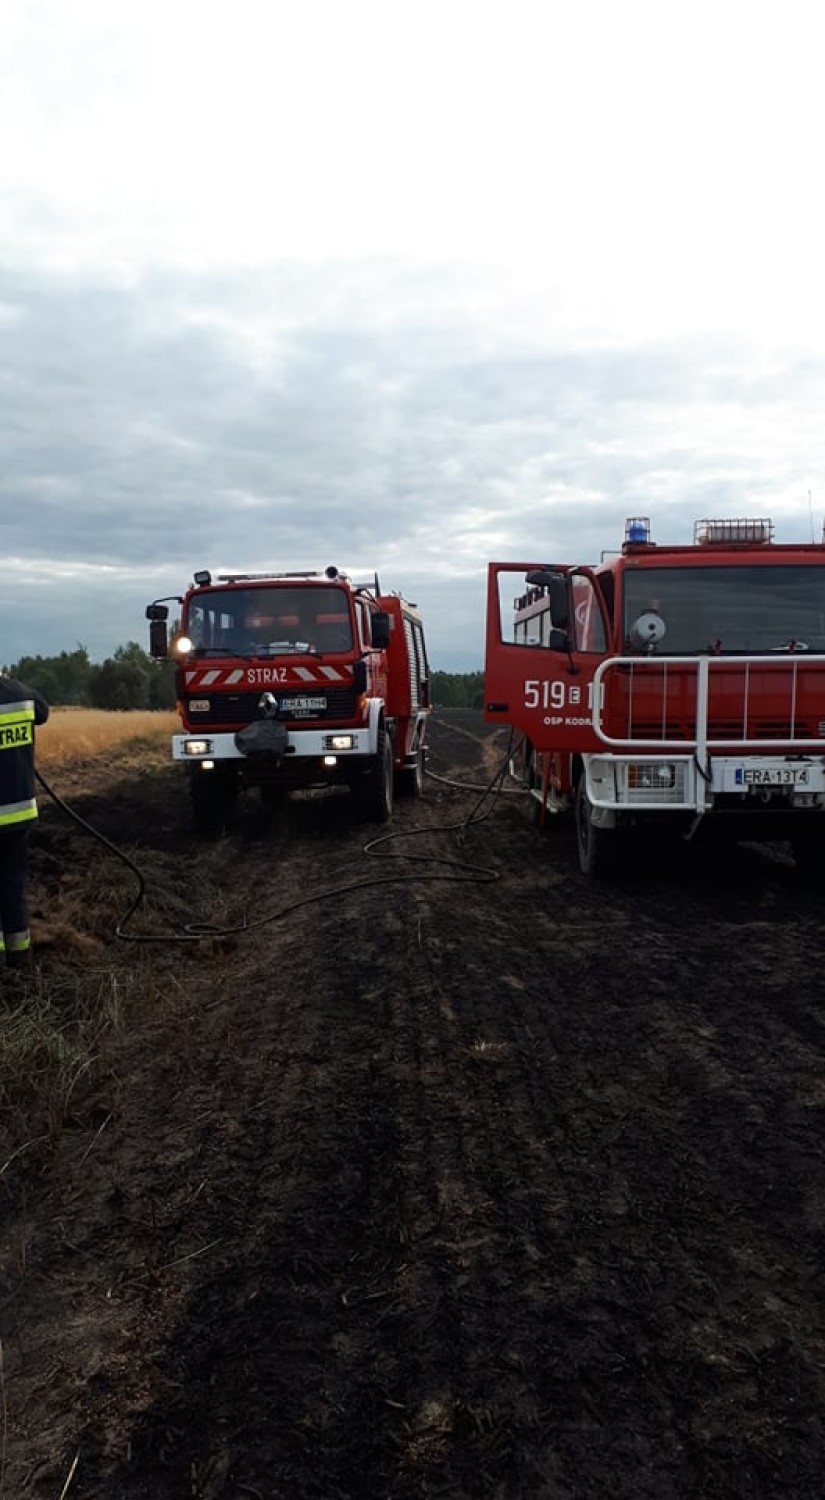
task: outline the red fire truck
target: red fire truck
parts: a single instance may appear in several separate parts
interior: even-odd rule
[[[391,816],[394,790],[420,795],[423,788],[426,725],[429,712],[429,674],[422,621],[417,607],[395,594],[381,594],[378,582],[358,585],[333,566],[320,573],[212,574],[199,571],[186,594],[175,599],[181,606],[180,632],[171,648],[177,663],[177,699],[184,732],[173,736],[173,758],[187,765],[194,820],[200,832],[214,837],[227,826],[242,788],[258,788],[264,803],[272,804],[290,789],[345,785],[350,787],[358,813],[367,820],[386,821]],[[148,605],[151,654],[158,659],[169,655],[167,600]]]
[[[540,825],[552,814],[574,809],[580,870],[594,876],[614,861],[621,843],[616,834],[648,822],[668,823],[685,835],[713,827],[740,839],[791,841],[798,865],[817,871],[825,851],[825,545],[774,543],[772,523],[764,519],[697,521],[692,545],[656,545],[648,517],[631,517],[621,550],[595,566],[537,563],[494,563],[489,566],[486,638],[485,718],[514,726],[523,735],[519,764]]]

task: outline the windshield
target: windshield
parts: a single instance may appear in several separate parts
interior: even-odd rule
[[[785,650],[805,650],[825,654],[825,565],[740,565],[712,567],[629,569],[624,573],[623,650],[670,655],[710,652],[764,654]]]
[[[245,656],[268,656],[303,652],[323,654],[350,650],[353,646],[349,595],[343,588],[330,586],[282,586],[240,588],[220,591],[200,590],[190,599],[184,629],[197,653]]]

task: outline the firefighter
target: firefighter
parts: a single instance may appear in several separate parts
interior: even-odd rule
[[[26,893],[26,873],[29,830],[37,815],[34,769],[34,727],[47,721],[50,706],[36,690],[0,672],[0,962],[4,954],[7,969],[23,969],[31,967],[32,959]]]

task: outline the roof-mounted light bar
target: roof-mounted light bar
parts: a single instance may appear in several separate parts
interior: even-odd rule
[[[274,579],[306,579],[317,578],[321,576],[317,571],[309,571],[305,572],[274,572],[252,573],[237,573],[218,575],[218,581],[230,583],[252,581],[266,581]]]
[[[694,529],[694,541],[696,545],[726,545],[747,543],[752,544],[768,544],[772,541],[774,529],[773,522],[766,518],[704,519],[696,522]]]

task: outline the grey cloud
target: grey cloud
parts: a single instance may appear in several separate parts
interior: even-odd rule
[[[688,540],[693,517],[799,499],[790,520],[807,537],[806,492],[823,468],[819,426],[825,366],[795,350],[767,372],[748,350],[727,342],[603,350],[533,346],[508,332],[505,320],[464,307],[456,280],[394,267],[286,267],[257,276],[209,278],[157,275],[131,287],[103,287],[56,277],[0,273],[0,349],[0,497],[3,555],[21,562],[7,571],[0,609],[0,657],[70,648],[79,638],[97,656],[142,633],[145,600],[184,588],[194,567],[323,567],[329,560],[357,571],[378,570],[385,585],[417,595],[427,618],[435,665],[481,660],[485,563],[495,556],[592,560],[620,542],[624,514],[649,513],[662,540]],[[32,583],[31,564],[50,561],[119,569]]]

